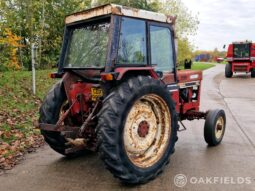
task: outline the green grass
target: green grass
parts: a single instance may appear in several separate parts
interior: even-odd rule
[[[32,76],[31,72],[27,71],[23,71],[5,72],[0,73],[0,97],[1,95],[0,104],[1,105],[0,112],[2,113],[6,113],[13,118],[21,118],[20,115],[24,118],[28,117],[30,120],[34,112],[37,108],[43,98],[46,94],[49,89],[55,82],[55,80],[50,79],[47,74],[51,72],[51,70],[42,70],[36,72],[36,95],[32,95]],[[31,116],[24,116],[24,114],[28,114]]]
[[[197,62],[193,64],[192,67],[193,70],[205,70],[215,66],[215,64],[211,63],[203,63]]]
[[[21,150],[21,146],[14,149],[13,148],[16,141],[20,141],[20,145],[27,147],[31,146],[34,143],[31,137],[38,138],[38,130],[34,128],[34,124],[38,119],[38,113],[39,107],[44,97],[52,86],[56,81],[48,77],[48,73],[49,73],[55,70],[41,70],[36,72],[36,95],[32,95],[32,73],[28,71],[18,71],[0,72],[0,139],[0,159],[7,156],[14,155]],[[1,148],[4,146],[4,149]]]
[[[193,62],[191,69],[194,70],[202,70],[202,71],[210,68],[215,66],[215,63],[198,62]],[[177,68],[183,70],[184,68],[184,66],[182,65]]]

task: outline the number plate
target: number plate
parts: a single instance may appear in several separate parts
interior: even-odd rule
[[[91,89],[92,101],[96,101],[97,99],[98,98],[103,96],[103,92],[101,88],[92,87]]]

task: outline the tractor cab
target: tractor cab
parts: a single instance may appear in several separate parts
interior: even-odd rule
[[[110,4],[70,15],[65,18],[65,30],[64,39],[58,74],[70,71],[81,73],[81,71],[90,78],[105,78],[105,73],[112,73],[114,78],[120,79],[120,76],[129,71],[140,68],[144,72],[149,74],[153,68],[160,74],[167,72],[174,74],[176,73],[175,65],[176,61],[175,50],[175,33],[174,31],[175,17],[167,16],[163,14],[130,8],[118,5]],[[121,70],[117,68],[130,68],[127,70]],[[176,75],[172,78],[176,80]]]

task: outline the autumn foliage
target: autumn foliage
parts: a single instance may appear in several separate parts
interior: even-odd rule
[[[0,38],[0,43],[2,46],[7,55],[8,55],[9,59],[2,63],[0,63],[1,64],[2,64],[7,68],[13,70],[19,70],[21,67],[19,62],[18,61],[17,54],[18,48],[20,48],[24,46],[20,44],[21,38],[13,33],[12,32],[9,28],[6,28],[4,31],[4,37]]]

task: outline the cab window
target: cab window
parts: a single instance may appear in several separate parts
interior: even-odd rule
[[[147,63],[146,42],[146,25],[145,21],[134,19],[123,17],[121,23],[121,27],[119,43],[117,64],[131,64],[146,65]]]
[[[173,72],[174,70],[174,60],[173,53],[174,49],[172,41],[173,39],[171,32],[169,28],[165,27],[150,25],[149,30],[150,34],[150,38],[151,58],[151,64],[156,66],[156,70],[158,71],[167,72]]]

